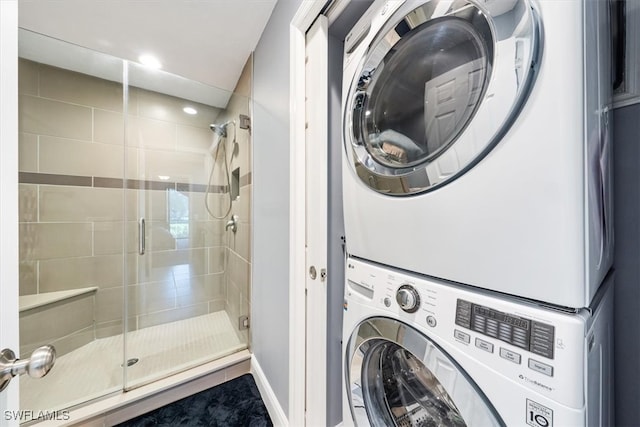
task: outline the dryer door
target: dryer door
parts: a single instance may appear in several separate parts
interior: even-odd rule
[[[538,20],[529,0],[486,0],[481,3],[474,0],[433,0],[424,2],[408,1],[393,14],[368,47],[353,76],[344,76],[352,81],[344,106],[344,134],[346,153],[355,172],[366,185],[379,192],[394,195],[407,195],[431,190],[459,176],[478,162],[497,142],[509,128],[529,92],[540,52]]]
[[[483,393],[473,381],[453,359],[426,336],[405,324],[389,318],[373,318],[360,323],[347,344],[346,379],[351,410],[355,424],[359,426],[450,426],[454,427],[469,426],[504,426],[503,422]]]

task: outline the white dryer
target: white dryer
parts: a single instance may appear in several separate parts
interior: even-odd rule
[[[592,0],[412,0],[406,1],[376,1],[345,39],[343,94],[344,151],[343,180],[345,227],[348,252],[357,257],[448,280],[573,308],[588,306],[612,264],[612,253],[610,83],[608,2]]]
[[[517,300],[498,297],[487,291],[476,292],[348,258],[343,337],[344,372],[343,426],[529,426],[538,427],[603,426],[613,425],[613,296],[611,280],[607,280],[594,300],[594,307],[574,313],[546,308]]]

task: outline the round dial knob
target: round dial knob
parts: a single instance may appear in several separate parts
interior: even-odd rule
[[[401,308],[406,312],[410,313],[414,313],[419,309],[420,303],[420,298],[418,293],[414,287],[410,285],[407,284],[400,286],[396,294],[396,299]]]

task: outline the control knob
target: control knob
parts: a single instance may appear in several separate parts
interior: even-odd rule
[[[420,298],[418,293],[416,289],[412,286],[408,284],[403,284],[405,285],[400,286],[396,294],[396,300],[400,306],[405,312],[409,313],[413,313],[417,311],[420,306]]]

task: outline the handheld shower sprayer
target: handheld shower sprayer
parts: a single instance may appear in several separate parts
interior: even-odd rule
[[[227,157],[226,145],[227,131],[228,124],[232,124],[234,127],[234,135],[233,139],[234,145],[234,149],[232,152],[232,157],[235,150],[236,138],[235,120],[231,120],[221,124],[210,124],[209,126],[216,136],[209,150],[213,158],[213,161],[205,195],[205,206],[207,211],[213,218],[220,219],[224,219],[230,212],[232,208],[232,201],[230,188],[231,186],[231,180],[229,174],[229,160]],[[209,207],[208,198],[214,173],[215,166],[221,149],[223,154],[222,162],[225,170],[226,186],[228,190],[229,198],[229,203],[228,208],[222,216],[218,216],[213,213]]]

